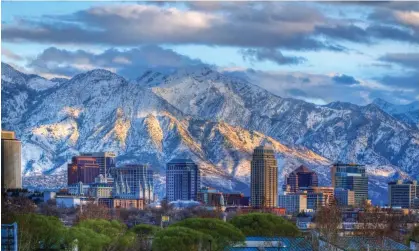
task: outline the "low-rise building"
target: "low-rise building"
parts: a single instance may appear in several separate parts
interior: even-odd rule
[[[120,198],[114,198],[113,201],[113,208],[133,208],[140,209],[140,210],[144,209],[144,199],[138,199]]]
[[[306,210],[307,210],[307,194],[303,193],[287,193],[289,194],[279,195],[279,207],[284,208],[286,209],[286,213],[289,214],[293,214],[302,212]]]
[[[336,201],[339,206],[354,206],[355,204],[355,192],[348,189],[341,188],[337,188],[334,192],[334,196]]]

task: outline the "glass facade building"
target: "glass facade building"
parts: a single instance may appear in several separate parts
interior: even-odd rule
[[[343,164],[340,163],[333,165],[332,170],[333,177],[332,177],[335,188],[339,188],[348,189],[354,191],[355,199],[355,204],[359,206],[366,200],[368,199],[368,176],[366,175],[366,171],[365,166],[361,165],[353,164]]]
[[[167,163],[166,176],[166,195],[168,201],[185,200],[197,200],[197,195],[200,188],[200,171],[198,167],[192,160],[188,159],[174,159]]]

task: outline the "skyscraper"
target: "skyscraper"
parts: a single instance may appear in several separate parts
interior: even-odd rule
[[[256,148],[255,147],[251,163],[251,205],[254,207],[276,207],[278,203],[278,177],[277,162],[272,147],[260,146]]]
[[[85,184],[87,184],[94,183],[95,179],[99,174],[99,166],[96,162],[96,158],[88,157],[76,156],[72,158],[72,162],[68,165],[68,185],[72,185],[81,182]]]
[[[318,185],[318,179],[317,174],[313,171],[312,171],[302,164],[301,166],[296,169],[292,172],[291,172],[287,178],[287,183],[290,187],[290,191],[292,192],[296,192],[300,190],[300,188],[315,187],[319,186]]]
[[[355,197],[355,204],[359,206],[366,200],[368,199],[368,177],[366,174],[365,166],[361,165],[353,164],[348,164],[336,163],[332,168],[334,175],[334,182],[335,188],[339,188],[348,189],[354,191]]]
[[[94,157],[96,159],[96,163],[99,165],[100,169],[100,174],[101,174],[105,177],[109,176],[109,175],[115,167],[116,166],[115,164],[116,154],[112,152],[93,152],[91,153],[81,153],[80,156],[90,157]]]
[[[388,188],[389,204],[391,207],[412,208],[414,200],[419,194],[417,194],[418,184],[417,186],[417,181],[407,181],[403,182],[402,180],[396,180],[398,181],[389,182],[388,184]]]
[[[15,132],[9,131],[1,131],[1,168],[2,184],[2,188],[22,188],[21,167],[21,142],[15,138]]]
[[[153,172],[148,165],[138,164],[133,165],[126,165],[124,166],[113,169],[115,197],[122,198],[143,199],[146,204],[154,202],[154,191],[153,176]]]
[[[185,200],[197,200],[197,194],[200,188],[200,172],[198,167],[192,160],[188,159],[174,159],[167,163],[166,178],[166,195],[168,201]]]

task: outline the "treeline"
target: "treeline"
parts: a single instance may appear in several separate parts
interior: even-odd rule
[[[194,217],[180,220],[164,228],[148,224],[137,224],[130,228],[121,220],[115,220],[100,207],[96,205],[83,206],[83,210],[75,213],[76,218],[72,227],[66,227],[56,215],[56,207],[51,207],[47,204],[43,204],[37,207],[29,201],[21,198],[16,198],[6,201],[2,211],[2,223],[18,222],[18,246],[20,251],[45,250],[72,250],[76,247],[81,251],[119,250],[124,251],[186,251],[221,251],[230,246],[243,244],[246,236],[288,236],[293,237],[302,235],[295,225],[281,217],[270,214],[256,213],[236,215],[226,222],[219,219],[219,214],[204,214],[197,218],[192,210],[186,215]],[[175,213],[163,203],[161,211],[172,215]]]

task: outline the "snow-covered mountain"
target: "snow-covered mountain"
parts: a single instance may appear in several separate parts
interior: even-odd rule
[[[235,190],[248,191],[251,151],[263,142],[272,144],[277,154],[281,183],[285,174],[303,163],[319,173],[321,183],[328,184],[329,176],[329,165],[334,161],[339,160],[369,164],[371,196],[379,201],[381,194],[387,187],[385,182],[396,173],[417,175],[419,159],[419,132],[373,105],[362,107],[344,103],[333,103],[326,106],[318,106],[298,100],[278,97],[242,79],[224,75],[205,67],[196,67],[167,74],[150,71],[144,73],[135,81],[129,82],[117,75],[105,70],[94,70],[75,76],[71,79],[47,80],[40,77],[21,73],[2,63],[2,128],[16,131],[23,144],[24,183],[28,186],[57,186],[65,184],[65,167],[70,158],[80,152],[97,151],[115,151],[118,155],[118,163],[150,163],[157,172],[157,180],[164,182],[164,167],[166,162],[175,157],[189,157],[199,163],[204,176],[203,183],[225,190]],[[32,79],[43,79],[42,85],[31,84]]]
[[[419,131],[415,128],[392,116],[375,105],[358,106],[350,103],[335,102],[324,106],[319,106],[299,100],[282,98],[275,95],[244,80],[224,75],[209,68],[203,68],[199,70],[187,71],[181,71],[176,74],[162,77],[157,86],[154,82],[150,87],[155,93],[186,114],[197,116],[204,119],[218,120],[250,130],[257,130],[288,145],[302,145],[333,161],[356,162],[375,166],[382,165],[394,165],[414,175],[418,175],[419,145]],[[137,80],[139,85],[150,86],[142,80]]]
[[[377,105],[381,109],[386,112],[398,119],[403,121],[413,126],[414,127],[419,128],[419,101],[416,101],[409,104],[401,105],[395,105],[384,100],[379,98],[378,98],[373,101],[373,104]]]

